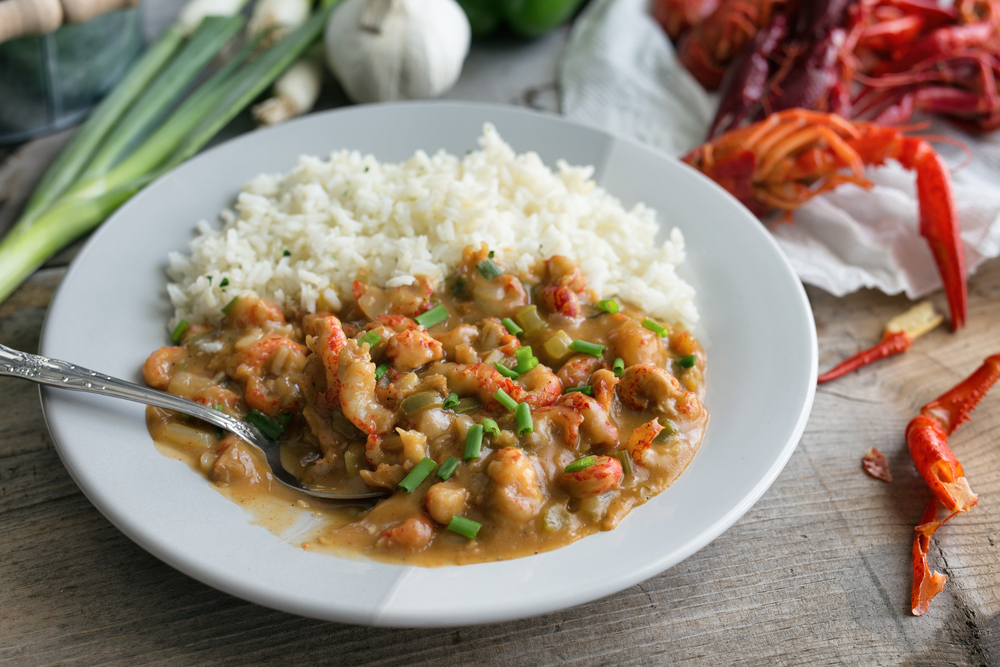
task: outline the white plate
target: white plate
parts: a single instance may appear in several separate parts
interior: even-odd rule
[[[419,149],[460,154],[474,147],[486,120],[519,152],[535,150],[549,166],[562,157],[572,164],[594,164],[597,181],[629,206],[641,200],[658,210],[662,224],[681,227],[690,253],[683,274],[695,285],[709,372],[706,404],[713,415],[701,451],[678,481],[658,497],[633,511],[616,530],[594,535],[556,551],[506,562],[428,569],[344,559],[302,550],[249,523],[247,515],[184,465],[159,454],[148,437],[142,405],[57,390],[42,390],[43,410],[61,458],[82,491],[111,522],[149,552],[187,574],[221,590],[264,605],[307,616],[354,623],[399,626],[445,626],[493,622],[553,611],[609,595],[662,572],[707,544],[745,513],[778,476],[802,434],[814,396],[817,356],[814,325],[805,292],[765,228],[724,191],[683,164],[649,148],[550,116],[509,107],[456,103],[413,103],[348,108],[318,115],[235,139],[194,159],[151,185],[125,205],[96,233],[72,265],[50,308],[40,352],[137,382],[146,355],[166,341],[165,323],[170,313],[164,274],[167,251],[184,249],[198,219],[211,219],[231,204],[240,186],[258,173],[288,171],[301,153],[324,155],[345,147],[372,153],[381,161],[400,161]]]

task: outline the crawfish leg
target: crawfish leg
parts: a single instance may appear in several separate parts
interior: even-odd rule
[[[916,182],[920,215],[919,232],[928,242],[938,268],[949,304],[952,331],[962,328],[965,324],[967,308],[967,276],[963,244],[960,235],[960,226],[949,174],[944,162],[925,141],[908,137],[902,139],[902,149],[896,157],[904,167],[916,171]]]
[[[887,332],[878,344],[845,360],[835,367],[817,378],[817,383],[823,383],[835,379],[875,361],[903,352],[909,349],[913,342],[912,338],[904,332]]]
[[[994,354],[984,360],[983,364],[967,378],[948,391],[921,408],[921,413],[934,418],[941,426],[946,435],[950,435],[958,426],[969,418],[969,414],[990,389],[1000,378],[1000,354]]]
[[[1000,353],[987,358],[982,366],[965,380],[938,398],[922,407],[921,414],[914,418],[907,427],[906,438],[911,456],[918,470],[936,497],[952,512],[967,511],[978,503],[977,495],[972,492],[961,465],[947,444],[947,438],[968,416],[970,412],[1000,377]]]
[[[931,538],[943,522],[937,522],[937,499],[932,499],[926,507],[923,513],[914,538],[912,553],[913,563],[913,580],[911,598],[911,610],[914,615],[919,616],[925,613],[929,607],[930,600],[943,590],[948,577],[942,573],[930,571],[927,558]]]
[[[919,415],[910,422],[905,433],[911,457],[917,469],[934,495],[951,511],[967,511],[978,503],[977,495],[972,491],[966,478],[962,466],[948,446],[945,432],[937,421],[925,415]]]
[[[728,71],[722,82],[720,92],[720,105],[708,131],[707,139],[710,140],[729,130],[738,126],[762,97],[765,91],[771,70],[770,57],[780,42],[788,33],[788,22],[785,14],[777,14],[769,26],[757,33],[755,38],[745,49],[738,64]]]

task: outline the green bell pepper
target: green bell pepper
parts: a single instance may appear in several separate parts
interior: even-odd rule
[[[584,0],[458,0],[469,19],[473,35],[477,37],[483,37],[493,33],[502,25],[507,24],[515,34],[530,38],[538,37],[568,20]]]

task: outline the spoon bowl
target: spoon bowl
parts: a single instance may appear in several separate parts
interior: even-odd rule
[[[200,419],[232,433],[260,452],[266,461],[274,478],[288,487],[314,497],[332,500],[356,501],[376,498],[387,495],[383,492],[345,493],[309,488],[282,466],[280,444],[268,438],[254,425],[193,401],[87,369],[67,362],[22,352],[0,345],[0,376],[17,377],[48,386],[118,398],[178,412]]]

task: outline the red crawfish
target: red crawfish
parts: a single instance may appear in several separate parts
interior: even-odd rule
[[[934,494],[934,498],[924,510],[913,544],[913,567],[912,610],[915,615],[921,615],[927,610],[930,600],[943,588],[947,576],[930,570],[926,559],[931,537],[942,524],[957,514],[968,511],[978,503],[978,497],[971,489],[961,464],[948,446],[948,436],[963,422],[969,418],[969,414],[1000,377],[1000,353],[987,358],[977,370],[956,386],[921,408],[920,414],[912,419],[906,428],[906,439],[911,456],[917,469]],[[944,520],[937,521],[937,505],[939,501],[950,513]]]
[[[915,339],[932,330],[943,321],[943,317],[939,315],[929,301],[924,301],[904,313],[893,318],[887,322],[882,339],[874,346],[858,353],[842,362],[832,369],[818,376],[817,383],[821,384],[838,378],[871,363],[890,356],[904,352],[910,348]]]
[[[991,131],[1000,127],[1000,97],[997,80],[1000,76],[1000,4],[995,0],[965,0],[952,7],[942,8],[926,0],[879,0],[866,12],[867,22],[860,34],[855,54],[863,64],[857,78],[863,84],[854,95],[852,115],[888,123],[905,123],[916,110],[943,115],[968,131],[979,132]]]
[[[953,331],[964,326],[967,308],[967,275],[958,219],[948,171],[942,160],[925,140],[904,135],[895,128],[860,122],[850,122],[835,114],[792,109],[772,114],[762,122],[732,131],[695,149],[682,159],[719,183],[758,216],[775,209],[791,212],[816,195],[848,182],[867,188],[873,184],[864,177],[864,165],[881,165],[888,159],[895,159],[905,168],[915,171],[919,206],[919,231],[930,247],[948,299]]]
[[[770,22],[775,13],[781,11],[788,0],[657,0],[653,7],[653,14],[671,38],[677,40],[678,58],[688,70],[706,89],[711,90],[718,88],[729,64],[742,52],[746,44],[753,39],[759,29]]]

